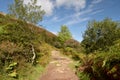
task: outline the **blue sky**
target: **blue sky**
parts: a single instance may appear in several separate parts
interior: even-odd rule
[[[116,21],[120,21],[120,0],[38,0],[37,5],[41,5],[42,7],[46,12],[46,13],[42,22],[38,23],[41,25],[42,25],[48,30],[56,34],[60,31],[60,26],[63,25],[67,25],[69,29],[72,34],[73,38],[79,41],[82,41],[82,36],[87,27],[87,25],[88,21],[93,20],[101,20],[105,18],[105,17],[109,17]],[[14,3],[13,2],[13,0],[0,0],[0,11],[7,13],[9,11],[7,10],[8,4]],[[24,0],[24,3],[26,4],[31,0]]]

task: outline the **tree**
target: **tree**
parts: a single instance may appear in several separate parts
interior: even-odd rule
[[[120,27],[118,27],[118,23],[117,22],[110,20],[112,19],[107,18],[102,21],[95,21],[89,22],[88,27],[83,36],[83,39],[82,44],[86,50],[87,53],[92,52],[96,50],[107,50],[109,46],[113,45],[113,42],[119,38],[120,38],[119,35],[120,35],[119,31],[120,33],[119,29],[120,31]]]
[[[61,27],[61,31],[58,33],[58,37],[59,41],[63,44],[66,40],[68,40],[72,38],[72,36],[67,26],[66,25],[62,25]]]
[[[14,3],[8,6],[10,7],[8,7],[9,13],[8,14],[13,16],[19,19],[30,22],[36,24],[40,21],[41,21],[43,16],[45,13],[42,9],[41,11],[41,6],[37,6],[36,4],[37,0],[30,0],[32,1],[27,4],[24,4],[23,1],[25,0],[14,0]]]

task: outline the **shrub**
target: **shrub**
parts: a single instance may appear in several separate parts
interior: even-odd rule
[[[77,73],[77,74],[80,79],[81,80],[90,80],[89,76],[90,75],[82,72],[81,72]]]
[[[51,48],[50,45],[48,48],[48,44],[46,44],[43,38],[46,38],[47,41],[51,40],[54,35],[49,32],[46,31],[45,35],[48,35],[46,36],[44,36],[44,33],[42,34],[43,30],[44,31],[46,30],[40,28],[36,26],[31,24],[27,24],[26,22],[19,20],[11,18],[7,16],[4,16],[0,14],[0,79],[3,80],[16,80],[13,78],[9,78],[11,77],[15,77],[15,78],[19,75],[18,80],[28,80],[28,75],[30,75],[32,70],[33,73],[35,71],[30,69],[33,68],[37,65],[38,61],[39,61],[42,63],[39,65],[44,66],[49,62],[49,52]],[[34,59],[35,64],[33,65],[32,66],[33,56],[33,48],[36,55],[35,60]],[[14,66],[17,64],[13,62],[17,62],[18,64],[18,66]],[[21,77],[26,77],[23,79],[21,79]],[[49,37],[50,34],[50,38],[49,39],[46,37]],[[30,80],[36,80],[34,79],[29,79]],[[41,37],[42,36],[44,37]],[[45,61],[42,61],[43,60]],[[43,63],[45,64],[42,64]]]
[[[81,58],[81,64],[79,68],[77,69],[78,73],[81,71],[86,74],[88,74],[91,80],[97,80],[95,79],[100,80],[120,80],[120,48],[119,50],[120,46],[120,41],[118,40],[116,41],[115,41],[113,46],[109,47],[109,51],[105,52],[97,52],[93,54],[93,53],[83,57],[79,57]]]

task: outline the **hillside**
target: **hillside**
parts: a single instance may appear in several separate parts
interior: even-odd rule
[[[28,23],[24,21],[13,18],[10,16],[3,13],[0,13],[0,65],[1,63],[0,70],[0,80],[4,79],[5,80],[16,80],[14,79],[23,80],[34,80],[39,77],[42,72],[47,64],[48,64],[50,60],[50,55],[51,51],[55,46],[58,50],[59,49],[66,55],[71,56],[71,58],[76,59],[74,60],[78,59],[78,52],[82,49],[79,47],[81,47],[79,42],[73,39],[68,40],[63,43],[62,45],[58,38],[59,37],[50,32],[46,30],[39,26],[33,25],[35,24]]]
[[[43,71],[44,66],[49,62],[50,57],[50,52],[52,48],[53,41],[56,37],[54,34],[38,26],[36,26],[30,23],[27,23],[23,21],[12,18],[9,16],[2,13],[0,13],[0,65],[1,63],[0,70],[0,80],[4,79],[5,80],[12,80],[15,78],[25,80],[25,79],[30,78],[32,78],[28,80],[34,80],[35,77],[33,76],[29,77],[27,76],[31,74],[31,72],[34,76],[34,73],[38,73],[38,75],[40,75],[40,71]],[[14,78],[12,78],[13,76]]]
[[[27,27],[32,30],[32,29],[37,33],[41,33],[45,31],[46,31],[47,36],[51,37],[55,37],[56,36],[52,33],[48,31],[43,28],[41,27],[43,26],[37,26],[33,24],[28,22],[27,24],[26,22]],[[1,20],[0,18],[0,24],[4,24],[3,25],[7,22],[8,23],[12,23],[19,22],[19,20],[9,16],[10,15],[8,15],[4,13],[0,12],[0,16]],[[21,22],[22,22],[22,21],[21,20]]]

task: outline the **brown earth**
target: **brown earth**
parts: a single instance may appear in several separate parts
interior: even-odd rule
[[[52,55],[51,53],[52,59],[46,68],[46,70],[42,75],[39,80],[79,80],[77,76],[76,76],[74,71],[70,68],[69,64],[74,62],[70,59],[66,57],[61,56],[59,51],[52,51]]]

